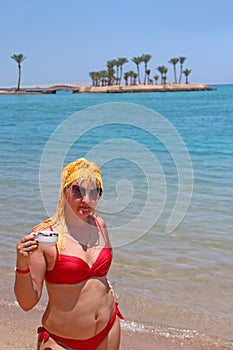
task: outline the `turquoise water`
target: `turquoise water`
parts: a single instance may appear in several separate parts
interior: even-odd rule
[[[76,158],[91,155],[101,167],[105,184],[104,197],[98,209],[108,224],[114,248],[114,261],[109,275],[127,320],[122,326],[143,331],[153,331],[178,336],[188,336],[230,345],[232,341],[233,277],[232,267],[233,259],[232,217],[233,203],[233,85],[217,86],[217,91],[170,93],[152,93],[81,95],[64,92],[54,95],[0,96],[0,140],[1,144],[0,179],[1,184],[0,267],[4,280],[1,284],[1,303],[14,306],[13,292],[6,292],[12,283],[15,260],[15,245],[18,239],[44,218],[56,207],[60,157],[64,164]],[[176,202],[179,180],[183,188],[180,200],[181,207],[175,211],[183,220],[170,233],[166,228]],[[41,158],[46,146],[52,139],[51,154],[47,149],[44,154],[45,164],[41,168]],[[38,306],[44,307],[46,295]],[[54,138],[58,133],[58,141]]]

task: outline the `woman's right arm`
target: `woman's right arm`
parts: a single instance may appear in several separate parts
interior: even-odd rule
[[[14,289],[17,301],[23,310],[27,311],[32,309],[38,302],[41,296],[43,287],[44,278],[46,270],[46,261],[44,255],[43,250],[39,248],[36,238],[35,234],[31,234],[26,236],[19,241],[17,245],[17,257],[15,277],[15,282]],[[30,246],[30,251],[26,248]]]

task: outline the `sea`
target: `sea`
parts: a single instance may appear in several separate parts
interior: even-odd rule
[[[9,308],[18,308],[13,291],[16,245],[19,239],[31,231],[32,227],[51,215],[56,209],[61,169],[68,163],[82,157],[95,161],[101,168],[104,184],[103,198],[98,202],[97,213],[105,219],[108,227],[114,255],[109,277],[115,291],[115,296],[125,317],[121,327],[129,331],[153,333],[179,339],[189,338],[233,348],[233,175],[233,85],[214,85],[214,91],[136,93],[76,94],[60,90],[56,94],[20,95],[0,95],[0,208],[0,304]],[[46,305],[47,296],[45,289],[42,298],[36,308],[41,311]]]

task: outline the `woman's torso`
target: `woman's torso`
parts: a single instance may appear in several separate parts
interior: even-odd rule
[[[70,237],[66,237],[64,249],[59,253],[56,247],[49,248],[45,250],[45,255],[47,262],[46,284],[48,293],[49,301],[45,312],[42,319],[43,326],[51,332],[67,338],[82,339],[89,338],[98,333],[103,329],[108,322],[114,310],[114,300],[113,293],[109,285],[106,275],[110,266],[112,258],[112,254],[101,227],[96,226],[96,234],[98,239],[92,247],[84,247],[80,244]]]

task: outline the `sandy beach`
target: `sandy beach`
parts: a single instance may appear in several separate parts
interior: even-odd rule
[[[40,324],[40,320],[42,313],[36,310],[33,310],[29,312],[23,312],[19,307],[4,306],[0,307],[1,313],[0,319],[1,341],[1,350],[13,350],[36,349],[36,329]],[[123,328],[120,350],[138,350],[144,348],[148,350],[177,350],[181,349],[188,350],[225,350],[231,348],[205,343],[200,344],[197,340],[191,339],[177,339],[166,336],[168,335],[161,336],[151,333],[146,333],[130,331],[125,331]]]

